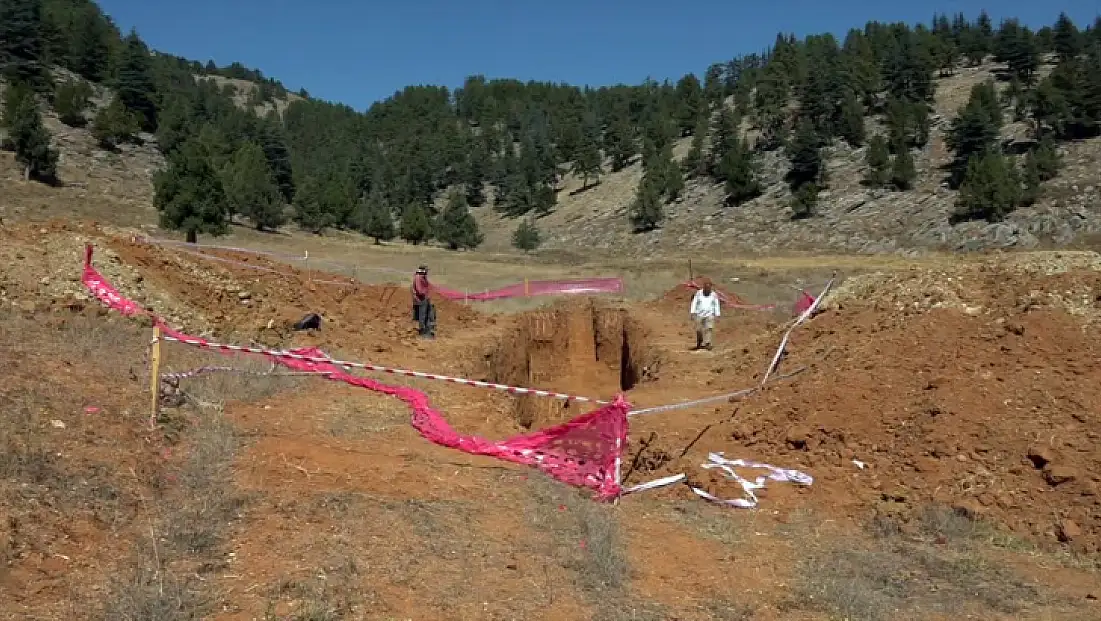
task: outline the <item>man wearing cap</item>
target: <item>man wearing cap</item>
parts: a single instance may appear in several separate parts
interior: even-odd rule
[[[418,331],[421,336],[434,336],[434,327],[430,321],[432,312],[429,296],[431,285],[428,279],[428,267],[422,264],[415,272],[412,284],[413,312],[413,319],[418,322]]]
[[[701,283],[701,288],[694,294],[690,308],[690,313],[695,325],[696,335],[696,345],[693,350],[705,349],[712,350],[712,339],[715,319],[720,316],[720,301],[717,292],[713,291],[712,284],[708,278]]]

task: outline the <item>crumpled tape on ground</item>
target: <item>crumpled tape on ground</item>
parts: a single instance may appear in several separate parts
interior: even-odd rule
[[[755,508],[759,502],[754,490],[764,488],[768,480],[779,482],[788,482],[806,486],[811,486],[814,480],[811,476],[796,470],[779,468],[765,463],[749,461],[740,459],[730,460],[723,457],[722,453],[708,453],[709,462],[701,465],[706,469],[718,468],[728,478],[740,484],[746,496],[745,498],[727,499],[721,499],[707,492],[694,487],[690,487],[694,493],[701,497],[717,503],[742,508]],[[759,476],[751,481],[739,475],[733,468],[737,467],[752,468],[768,470],[768,474]]]
[[[721,452],[708,454],[709,462],[701,465],[705,469],[719,468],[726,477],[739,483],[747,497],[734,499],[722,499],[698,488],[689,486],[694,493],[703,498],[716,503],[741,508],[755,508],[760,502],[752,490],[763,489],[769,479],[778,482],[789,482],[806,486],[812,485],[813,477],[800,471],[780,468],[768,464],[739,459],[733,460],[726,459]],[[623,491],[623,495],[662,487],[681,482],[686,479],[686,475],[682,473],[639,484]],[[744,478],[737,474],[735,467],[755,468],[768,470],[769,474],[756,477],[753,481]]]

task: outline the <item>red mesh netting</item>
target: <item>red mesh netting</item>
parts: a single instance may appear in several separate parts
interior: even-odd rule
[[[265,351],[258,353],[277,364],[297,370],[327,373],[326,378],[396,397],[407,403],[412,411],[411,422],[421,435],[434,443],[477,455],[483,455],[532,466],[565,483],[594,490],[601,499],[611,499],[620,495],[619,472],[622,452],[627,436],[627,416],[630,406],[620,395],[610,404],[554,427],[500,441],[494,441],[475,436],[461,435],[452,428],[438,411],[432,407],[426,394],[409,387],[388,385],[369,378],[354,375],[331,363],[328,356],[316,348],[304,348],[283,352]],[[149,314],[166,336],[190,345],[224,351],[239,351],[176,331],[133,301],[125,298],[98,273],[91,264],[92,246],[87,246],[82,278],[84,284],[97,299],[126,316]]]

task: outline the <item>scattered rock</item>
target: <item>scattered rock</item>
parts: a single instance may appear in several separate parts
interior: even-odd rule
[[[1034,445],[1028,449],[1027,457],[1037,469],[1041,469],[1055,461],[1055,455],[1054,450],[1049,447],[1041,445]]]
[[[1055,486],[1074,481],[1078,478],[1078,474],[1076,470],[1070,467],[1064,466],[1050,465],[1044,469],[1043,474],[1045,479],[1050,485]]]
[[[812,434],[810,429],[803,427],[794,427],[787,433],[786,442],[789,447],[798,450],[807,450],[811,441]]]
[[[1056,535],[1059,541],[1065,543],[1069,543],[1082,536],[1083,532],[1080,526],[1072,520],[1068,519],[1061,519],[1056,525]]]

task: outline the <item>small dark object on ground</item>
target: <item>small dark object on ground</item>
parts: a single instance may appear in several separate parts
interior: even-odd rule
[[[294,324],[293,328],[295,331],[306,330],[318,330],[321,326],[321,317],[315,313],[310,313]]]

